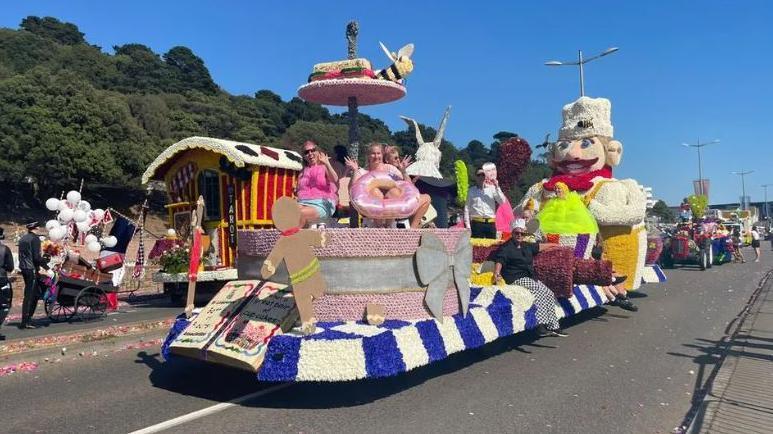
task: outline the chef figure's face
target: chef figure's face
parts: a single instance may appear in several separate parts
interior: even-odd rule
[[[578,175],[602,169],[605,165],[616,166],[620,161],[622,146],[618,141],[598,136],[592,136],[586,138],[571,140],[560,140],[554,145],[551,162],[551,166],[559,172],[570,175]]]

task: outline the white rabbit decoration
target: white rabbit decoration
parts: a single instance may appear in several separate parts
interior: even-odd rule
[[[404,116],[400,116],[410,127],[411,123],[415,129],[416,139],[419,146],[416,153],[416,161],[406,168],[406,174],[413,176],[422,176],[436,178],[442,178],[439,168],[441,157],[440,147],[444,134],[451,107],[449,106],[446,110],[442,119],[436,136],[433,141],[429,142],[424,141],[417,122],[413,119]]]

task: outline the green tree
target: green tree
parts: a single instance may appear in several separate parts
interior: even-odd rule
[[[550,177],[552,174],[552,169],[544,163],[532,160],[516,184],[511,187],[506,189],[505,192],[510,200],[514,205],[520,202],[524,195],[532,185],[545,179]]]
[[[169,80],[169,74],[162,59],[147,46],[140,44],[126,44],[121,46],[114,46],[116,66],[121,75],[118,85],[119,90],[126,92],[151,92],[155,93],[163,91]]]
[[[52,17],[44,17],[28,16],[22,20],[20,26],[22,29],[65,45],[73,45],[85,43],[84,34],[79,31],[78,27],[73,24],[64,22]]]
[[[333,147],[337,144],[342,144],[347,142],[348,138],[348,128],[344,125],[333,124],[318,122],[298,121],[287,129],[280,142],[280,146],[284,148],[300,151],[303,143],[307,140],[311,140],[315,142],[330,155],[332,155]]]
[[[0,62],[11,71],[15,73],[23,73],[37,66],[44,64],[54,58],[57,54],[59,49],[59,45],[51,40],[29,32],[23,32],[6,29],[0,29]]]
[[[675,221],[676,217],[674,213],[667,205],[664,201],[658,200],[648,212],[649,215],[659,217],[660,221],[666,223],[671,223]]]
[[[163,59],[168,67],[170,75],[170,81],[169,86],[165,90],[170,91],[197,90],[206,93],[213,94],[218,90],[218,86],[214,82],[202,59],[194,54],[188,47],[176,46],[163,55]],[[177,87],[173,90],[169,87]]]

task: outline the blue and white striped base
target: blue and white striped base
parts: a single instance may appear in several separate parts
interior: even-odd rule
[[[441,360],[456,352],[479,347],[496,339],[537,327],[532,295],[524,288],[517,286],[472,288],[470,310],[465,318],[460,314],[445,318],[442,323],[433,319],[414,321],[388,320],[378,327],[361,322],[318,322],[316,333],[304,337],[295,330],[273,338],[268,347],[264,362],[257,375],[259,381],[345,381],[392,376]],[[609,300],[595,286],[574,286],[574,298],[560,299],[555,308],[559,318],[568,317],[590,308],[604,304]],[[169,357],[168,345],[189,323],[182,315],[174,325],[162,348],[165,359]]]
[[[642,283],[661,283],[666,281],[667,279],[664,273],[658,264],[651,265],[645,265],[643,270],[642,279]]]

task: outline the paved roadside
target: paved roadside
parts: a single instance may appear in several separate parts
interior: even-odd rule
[[[106,317],[86,322],[77,320],[56,323],[51,321],[46,317],[42,303],[38,305],[33,322],[38,328],[21,330],[17,327],[21,315],[11,316],[0,330],[6,337],[7,341],[19,339],[27,339],[56,334],[81,332],[91,329],[140,321],[161,319],[171,317],[182,311],[182,307],[173,306],[167,297],[148,296],[150,297],[138,297],[129,301],[121,301],[117,311],[107,313]]]
[[[0,371],[14,369],[20,364],[37,364],[87,354],[92,354],[142,342],[158,340],[164,336],[173,322],[173,318],[181,312],[182,308],[171,304],[167,299],[150,295],[137,297],[122,303],[118,311],[108,313],[105,317],[94,320],[54,323],[43,317],[36,316],[34,322],[38,328],[21,330],[16,327],[18,321],[7,323],[0,330],[6,337],[6,341],[0,341]]]
[[[762,281],[759,290],[752,297],[749,304],[739,317],[737,327],[727,339],[717,343],[715,354],[724,358],[702,403],[697,407],[688,433],[773,433],[773,291],[773,270]]]

